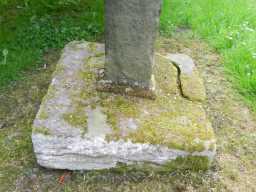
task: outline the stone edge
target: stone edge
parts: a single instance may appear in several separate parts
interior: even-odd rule
[[[159,145],[145,144],[133,143],[130,141],[114,141],[108,142],[101,138],[62,138],[47,136],[37,133],[32,135],[33,144],[37,159],[38,164],[44,167],[54,169],[84,170],[92,170],[107,169],[116,167],[118,163],[123,163],[129,165],[141,163],[148,163],[154,165],[161,166],[166,165],[172,161],[176,160],[177,158],[196,157],[207,158],[210,163],[216,154],[215,150],[207,150],[200,152],[196,152],[190,153],[185,151],[173,149]]]

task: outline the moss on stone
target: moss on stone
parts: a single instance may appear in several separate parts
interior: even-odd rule
[[[88,45],[90,52],[95,53],[96,52],[97,44],[92,42],[91,41]]]
[[[205,145],[208,142],[214,142],[214,133],[209,122],[206,117],[204,110],[201,105],[187,100],[178,95],[177,90],[177,84],[173,83],[172,85],[168,86],[168,82],[171,84],[171,82],[178,77],[171,79],[160,74],[166,72],[166,68],[169,63],[162,58],[158,58],[158,66],[155,72],[159,77],[157,82],[161,81],[158,85],[160,90],[155,101],[145,99],[128,97],[126,96],[113,96],[112,99],[107,101],[103,106],[107,110],[105,111],[108,117],[109,122],[115,130],[114,134],[108,137],[109,140],[117,140],[121,139],[130,140],[136,143],[142,143],[159,144],[167,146],[171,148],[183,150],[190,152],[196,151],[201,152],[205,150],[214,150],[215,145],[210,143],[210,147]],[[139,127],[136,131],[132,131],[128,136],[124,137],[117,133],[119,131],[118,125],[120,117],[130,118],[130,117],[139,119]],[[176,71],[168,70],[173,73]]]
[[[79,74],[80,78],[89,83],[94,80],[95,80],[95,74],[93,72],[89,71],[80,71]]]
[[[51,85],[50,86],[47,93],[43,99],[43,103],[44,101],[48,101],[54,98],[56,95],[57,90],[55,86]]]
[[[171,160],[162,165],[147,163],[132,165],[127,165],[123,163],[119,163],[116,167],[112,169],[112,171],[117,172],[141,171],[147,173],[162,173],[160,174],[168,173],[168,174],[175,171],[179,171],[181,172],[188,171],[197,172],[202,171],[206,171],[208,170],[210,165],[210,161],[207,157],[197,156],[188,156],[184,157],[179,157],[173,160]]]
[[[105,56],[105,52],[99,52],[95,54],[95,57],[100,57]]]
[[[63,115],[63,119],[71,125],[77,127],[86,127],[87,125],[87,116],[86,114],[85,116],[86,112],[80,113],[82,112],[76,112],[72,113],[66,113]]]
[[[76,102],[72,101],[74,102],[73,104],[74,108],[73,108],[72,112],[64,113],[63,116],[64,121],[71,125],[73,127],[79,128],[81,130],[81,134],[84,135],[88,130],[88,121],[87,123],[88,118],[86,110],[86,106],[78,102]]]
[[[86,134],[88,130],[88,118],[86,110],[88,107],[92,109],[96,108],[97,103],[97,99],[94,98],[96,98],[98,94],[97,93],[94,89],[94,85],[96,81],[96,70],[95,65],[98,65],[97,61],[94,61],[94,57],[88,57],[85,62],[84,68],[83,70],[79,70],[77,76],[78,80],[83,82],[83,84],[81,88],[70,93],[70,97],[73,109],[72,108],[72,112],[67,113],[63,114],[63,119],[72,126],[76,127],[81,129],[82,133],[82,135]],[[92,51],[93,52],[96,48],[94,43],[90,43]]]
[[[200,79],[199,74],[197,70],[195,70],[194,69],[193,74],[189,75],[184,74],[180,74],[180,80],[182,92],[183,96],[193,101],[199,101],[201,102],[205,100],[206,98],[206,94],[203,82],[201,78]]]
[[[59,74],[63,74],[63,73],[65,70],[65,68],[63,64],[59,63],[56,67],[55,71],[54,72],[53,76],[57,76]]]
[[[177,101],[174,103],[165,101],[165,105],[171,109],[172,107],[174,110],[165,111],[158,114],[151,118],[147,118],[142,122],[141,127],[136,133],[132,133],[129,137],[135,142],[141,142],[142,138],[148,142],[148,143],[165,145],[171,148],[174,148],[191,152],[196,151],[201,151],[205,150],[205,142],[214,140],[214,133],[209,122],[205,116],[203,109],[198,108],[198,106],[193,104],[185,103]],[[165,108],[162,103],[158,103],[159,107]]]
[[[178,72],[176,68],[173,66],[171,62],[163,57],[156,55],[155,60],[156,66],[155,64],[153,69],[154,73],[154,76],[157,83],[156,86],[157,86],[157,90],[160,90],[164,92],[164,94],[179,94],[179,91],[177,81]],[[158,95],[163,95],[163,93],[158,93]]]
[[[97,70],[104,65],[104,54],[100,54],[99,57],[89,57],[85,62],[83,69],[79,71],[77,77],[79,81],[83,82],[83,86],[70,95],[73,108],[71,113],[63,114],[64,120],[73,126],[82,128],[86,134],[87,129],[87,115],[85,109],[100,106],[107,117],[107,123],[114,129],[112,134],[107,135],[107,140],[130,140],[135,143],[147,143],[164,145],[174,149],[178,149],[190,152],[209,150],[214,150],[214,134],[210,124],[200,103],[190,101],[181,96],[179,91],[177,82],[178,72],[176,68],[166,59],[160,56],[156,56],[156,64],[154,67],[154,73],[157,84],[156,91],[158,96],[155,100],[133,97],[117,94],[101,92],[96,92]],[[124,137],[120,128],[120,120],[130,118],[136,120],[137,126],[137,130],[130,130]]]
[[[119,139],[118,134],[119,136],[118,132],[120,131],[119,126],[119,118],[123,117],[130,118],[135,118],[139,116],[140,111],[139,111],[137,106],[136,105],[136,98],[134,98],[118,95],[116,95],[112,97],[107,97],[105,98],[101,97],[101,103],[100,103],[103,108],[104,111],[107,116],[107,120],[108,122],[112,127],[114,131],[114,132],[113,136],[117,139]],[[107,138],[111,138],[110,136]]]
[[[207,129],[207,128],[193,122],[192,120],[189,124],[185,125],[180,123],[179,121],[181,117],[171,112],[163,112],[156,116],[143,119],[140,125],[138,130],[129,134],[125,139],[130,140],[136,143],[142,143],[159,144],[167,146],[171,148],[183,150],[190,152],[198,151],[199,152],[206,150],[206,142],[213,140],[214,136],[212,129]]]
[[[41,107],[38,113],[38,118],[41,120],[45,120],[49,118],[49,114],[48,113],[44,107]]]
[[[186,157],[178,157],[178,158],[167,163],[161,168],[164,171],[171,171],[178,170],[183,171],[188,170],[196,172],[204,170],[202,171],[204,171],[208,170],[210,165],[210,161],[207,157],[197,156],[188,156]]]
[[[124,96],[123,96],[118,95],[114,97],[114,98],[110,104],[112,105],[107,107],[112,107],[112,111],[113,110],[117,112],[119,111],[120,112],[127,117],[135,117],[139,115],[139,113],[138,109],[136,105],[136,102],[131,99]]]
[[[36,133],[46,135],[50,135],[50,132],[48,128],[44,127],[33,127],[33,133]]]
[[[38,117],[40,120],[44,120],[48,119],[49,115],[46,108],[46,104],[47,102],[55,97],[56,93],[57,90],[55,86],[51,85],[49,88],[47,93],[44,97],[42,103],[44,103],[44,105],[41,105],[41,107],[38,113]]]
[[[78,112],[80,111],[73,111],[75,112],[67,113],[63,114],[63,120],[73,127],[78,128],[81,130],[81,135],[83,136],[87,133],[88,129],[88,117],[86,112],[85,111],[81,112],[82,111]]]

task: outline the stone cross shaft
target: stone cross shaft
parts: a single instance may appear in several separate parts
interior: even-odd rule
[[[154,47],[155,41],[158,31],[160,13],[162,0],[105,0],[105,45],[106,53],[105,76],[105,80],[118,85],[124,85],[148,89],[151,87],[152,71],[154,60]]]

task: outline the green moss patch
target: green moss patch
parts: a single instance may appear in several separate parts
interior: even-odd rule
[[[71,112],[64,113],[62,116],[64,121],[68,123],[70,125],[75,128],[77,128],[81,129],[81,132],[83,136],[87,131],[88,127],[87,123],[88,118],[86,110],[87,105],[83,104],[78,100],[73,99],[72,102],[73,108]]]
[[[183,171],[188,170],[197,172],[202,170],[204,171],[208,170],[210,164],[210,160],[206,157],[198,156],[189,156],[187,157],[179,157],[175,160],[169,162],[165,164],[162,168],[165,171],[171,171],[178,170]]]
[[[83,69],[79,70],[79,71],[75,77],[78,81],[82,82],[82,86],[77,89],[74,89],[70,90],[69,96],[71,100],[72,106],[72,112],[64,113],[62,117],[63,117],[64,121],[68,123],[72,126],[78,128],[80,128],[82,132],[82,135],[86,134],[88,130],[88,121],[87,108],[89,108],[94,109],[98,103],[98,100],[95,98],[99,95],[98,94],[95,90],[95,84],[97,75],[96,74],[96,68],[101,68],[103,65],[100,60],[100,56],[101,57],[105,55],[100,52],[96,52],[97,46],[95,43],[90,43],[89,46],[91,52],[96,53],[95,56],[91,56],[86,59],[84,64]]]
[[[45,135],[50,135],[50,132],[48,128],[44,127],[33,127],[33,133],[37,133]]]
[[[38,113],[38,117],[40,120],[44,120],[48,119],[49,115],[45,108],[43,107],[41,107]]]
[[[165,164],[160,166],[155,164],[146,163],[138,165],[128,165],[121,163],[118,164],[118,166],[112,169],[112,172],[116,172],[119,173],[124,172],[129,173],[130,171],[134,172],[139,171],[141,171],[145,173],[151,173],[157,174],[155,173],[166,174],[164,173],[170,174],[171,172],[178,171],[180,172],[189,171],[193,172],[206,171],[208,170],[210,164],[210,160],[206,157],[198,156],[187,156],[185,157],[179,157],[175,159],[165,163]]]
[[[179,122],[184,120],[181,118],[187,118],[180,116],[176,116],[172,113],[164,112],[150,119],[146,119],[141,125],[141,127],[137,132],[129,134],[129,139],[135,142],[144,143],[158,144],[165,145],[171,148],[179,149],[189,151],[191,152],[196,151],[201,151],[205,150],[205,145],[203,141],[212,140],[213,133],[203,127],[199,127],[200,125],[190,122],[188,126]]]
[[[193,101],[203,101],[206,99],[206,95],[204,85],[202,80],[199,76],[199,74],[197,70],[192,72],[194,73],[190,75],[182,74],[180,74],[180,79],[182,92],[183,96]]]
[[[87,125],[87,117],[86,112],[80,113],[82,112],[78,113],[80,112],[75,113],[75,112],[73,113],[67,113],[63,115],[63,119],[71,125],[77,127],[82,127],[80,126],[86,127]]]
[[[118,138],[115,131],[115,136],[111,139],[120,139],[131,140],[136,143],[142,143],[159,144],[167,146],[171,148],[183,150],[191,152],[198,151],[200,152],[206,150],[213,149],[214,145],[212,147],[211,142],[214,144],[214,133],[210,123],[206,117],[203,109],[198,105],[182,99],[183,100],[176,99],[176,101],[171,100],[171,98],[159,98],[154,101],[150,101],[142,102],[142,99],[137,99],[138,102],[131,103],[130,99],[126,97],[122,97],[126,101],[125,108],[119,107],[118,103],[112,102],[108,105],[112,107],[107,106],[108,111],[107,112],[110,122],[116,128],[121,117],[138,119],[139,128],[135,131],[133,131],[127,136],[123,138],[120,134]]]

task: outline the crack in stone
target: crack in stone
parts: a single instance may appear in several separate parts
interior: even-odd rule
[[[179,66],[172,62],[173,66],[175,66],[175,67],[177,70],[177,83],[180,94],[180,96],[186,99],[191,100],[190,98],[185,95],[182,88],[181,73],[181,68],[180,70]]]
[[[181,70],[179,66],[173,62],[170,61],[172,64],[177,70],[177,85],[179,90],[180,96],[188,100],[192,100],[187,96],[185,95],[183,90],[182,87],[181,74]],[[170,60],[169,58],[159,53],[155,53],[158,55],[168,60]]]

